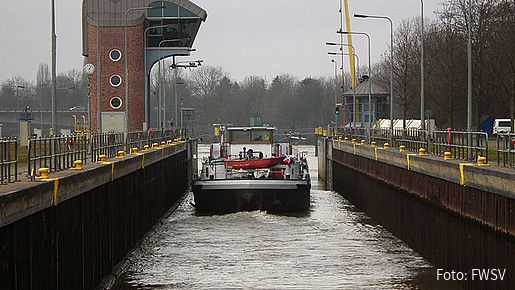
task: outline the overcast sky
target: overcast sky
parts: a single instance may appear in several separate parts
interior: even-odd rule
[[[194,46],[197,50],[192,57],[204,59],[205,64],[220,66],[238,81],[250,75],[260,75],[270,80],[278,74],[290,73],[300,78],[308,76],[332,76],[334,71],[330,58],[326,53],[332,49],[325,45],[325,41],[338,41],[339,37],[336,33],[340,25],[338,16],[339,0],[193,0],[208,12],[208,20],[202,25]],[[0,13],[0,54],[2,58],[0,65],[0,81],[18,75],[33,81],[40,62],[50,63],[50,0],[28,1],[3,1]],[[81,0],[57,0],[58,72],[82,67],[83,59],[81,55]],[[420,0],[349,0],[351,15],[355,13],[365,13],[390,16],[394,20],[394,25],[404,19],[418,16],[420,12]],[[389,42],[389,27],[387,21],[352,18],[351,22],[352,30],[369,32],[372,39],[372,63],[377,62]],[[354,36],[354,43],[361,58],[366,61],[366,40],[359,36]],[[434,12],[444,0],[425,0],[427,18],[434,18]]]

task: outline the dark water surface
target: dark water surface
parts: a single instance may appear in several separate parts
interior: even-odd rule
[[[135,252],[130,258],[129,266],[115,285],[114,289],[153,288],[167,289],[172,288],[332,288],[357,289],[425,289],[435,287],[436,270],[422,257],[335,192],[319,190],[317,181],[317,164],[313,147],[304,147],[310,154],[310,166],[313,183],[310,212],[288,215],[273,215],[262,212],[248,212],[217,216],[197,216],[192,205],[193,196],[190,192],[177,210],[165,221],[161,228],[152,234],[143,244],[140,251]],[[206,153],[207,147],[201,147],[201,155]]]

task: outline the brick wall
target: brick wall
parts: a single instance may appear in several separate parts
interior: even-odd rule
[[[125,112],[125,71],[124,67],[126,54],[124,48],[124,27],[100,27],[100,46],[101,76],[100,86],[101,88],[101,108],[102,112]],[[144,41],[143,37],[144,29],[144,22],[139,25],[128,28],[128,44],[129,56],[128,60],[129,74],[129,131],[134,131],[143,129],[143,125],[145,113],[144,100],[145,91],[144,86]],[[97,72],[89,76],[91,99],[90,97],[91,117],[91,127],[94,132],[97,128]],[[88,57],[87,62],[94,64],[97,68],[96,50],[97,30],[96,26],[88,25]],[[122,106],[119,110],[112,109],[109,103],[111,98],[116,96],[120,97],[123,102]],[[111,76],[116,74],[122,77],[122,84],[116,88],[111,86],[109,80]],[[109,52],[113,49],[117,49],[121,51],[122,57],[119,61],[115,62],[110,59]]]

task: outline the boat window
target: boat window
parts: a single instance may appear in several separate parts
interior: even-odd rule
[[[231,131],[231,141],[242,142],[246,142],[250,141],[250,131]]]
[[[271,135],[270,131],[262,130],[258,130],[260,131],[253,131],[252,134],[252,141],[270,141],[271,139]]]

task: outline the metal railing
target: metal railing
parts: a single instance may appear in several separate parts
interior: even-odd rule
[[[497,159],[498,165],[508,166],[511,167],[515,167],[515,133],[506,133],[502,134],[497,134]]]
[[[372,142],[376,142],[376,144],[380,145],[384,145],[384,143],[390,143],[391,137],[390,130],[387,128],[380,128],[378,129],[373,129],[371,134]]]
[[[117,157],[117,152],[125,149],[126,146],[124,133],[117,133],[111,132],[109,133],[97,133],[92,135],[90,139],[91,149],[91,161],[95,163],[100,155],[105,155],[109,158]]]
[[[345,137],[351,139],[355,139],[359,142],[361,140],[368,140],[369,132],[370,134],[370,129],[366,128],[352,128],[346,127],[341,130],[341,135],[342,133],[344,138]]]
[[[19,144],[17,138],[4,138],[0,140],[0,185],[9,183],[17,181],[18,173],[18,150]]]
[[[88,141],[85,135],[80,135],[78,136],[73,135],[69,136],[50,136],[38,138],[29,138],[27,155],[28,165],[28,174],[33,177],[35,174],[34,170],[41,168],[48,168],[50,173],[64,170],[74,166],[73,162],[77,160],[81,160],[86,163],[88,147]]]
[[[433,136],[433,153],[437,155],[444,155],[445,152],[450,152],[453,159],[469,160],[472,161],[477,159],[478,155],[484,157],[488,160],[488,134],[483,132],[472,132],[450,131],[434,131]]]
[[[428,150],[429,148],[428,144],[429,140],[429,136],[428,131],[416,129],[417,128],[401,129],[398,128],[393,130],[393,142],[392,146],[396,147],[405,146],[407,151],[418,152],[422,148]]]
[[[126,136],[126,152],[130,153],[132,148],[142,148],[143,146],[148,144],[148,132],[146,131],[137,131],[135,132],[128,132]]]

